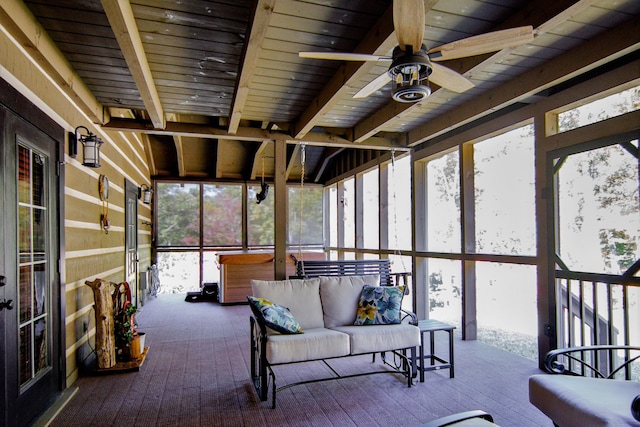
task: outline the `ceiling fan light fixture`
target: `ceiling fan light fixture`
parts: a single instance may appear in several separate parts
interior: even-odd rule
[[[428,78],[432,71],[431,63],[424,49],[417,52],[405,52],[396,47],[393,54],[393,62],[388,70],[388,74],[391,78],[393,85],[392,98],[399,102],[410,103],[419,101],[428,97],[431,93],[431,89],[428,83]]]

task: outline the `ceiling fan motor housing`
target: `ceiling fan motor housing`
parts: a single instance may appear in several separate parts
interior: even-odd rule
[[[404,51],[398,47],[395,48],[393,54],[393,61],[388,71],[393,83],[392,98],[397,101],[407,103],[416,102],[428,97],[431,93],[431,89],[428,84],[428,78],[432,71],[431,63],[424,47],[417,52],[412,52],[409,45],[409,52]]]

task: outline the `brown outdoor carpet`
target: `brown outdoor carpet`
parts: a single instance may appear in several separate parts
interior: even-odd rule
[[[184,302],[184,295],[162,295],[149,301],[137,317],[140,331],[146,332],[146,345],[151,348],[140,371],[106,376],[84,376],[74,383],[80,390],[53,421],[52,426],[348,426],[416,426],[439,417],[473,409],[482,409],[492,414],[500,426],[550,426],[551,422],[528,401],[527,382],[530,375],[540,372],[534,362],[475,341],[462,341],[456,337],[456,378],[450,379],[448,370],[426,372],[425,381],[409,389],[400,375],[377,375],[297,386],[278,393],[276,410],[258,399],[250,379],[249,309],[246,305],[224,306],[211,302]],[[326,376],[328,371],[320,362],[276,367],[278,385],[299,380]],[[365,372],[371,365],[371,356],[334,360],[331,365],[341,373]],[[437,341],[437,348],[446,351],[446,341]]]

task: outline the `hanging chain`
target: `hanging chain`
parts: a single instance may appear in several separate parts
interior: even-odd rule
[[[301,174],[300,183],[299,206],[299,231],[298,254],[298,259],[302,262],[302,233],[303,225],[302,220],[304,208],[304,196],[303,192],[304,188],[305,168],[306,158],[306,144],[302,143],[300,144],[301,152],[300,150],[301,162]]]

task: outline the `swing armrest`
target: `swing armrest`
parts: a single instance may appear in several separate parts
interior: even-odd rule
[[[417,326],[418,324],[418,319],[416,314],[408,310],[402,309],[401,310],[401,322],[408,319],[409,324]]]

